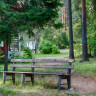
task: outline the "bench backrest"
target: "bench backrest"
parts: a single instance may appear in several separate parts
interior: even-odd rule
[[[46,62],[46,63],[50,62],[51,64],[51,62],[55,63],[53,62],[58,63],[70,63],[74,62],[74,59],[11,59],[11,62],[15,63],[18,62]]]
[[[55,68],[60,69],[68,69],[67,73],[70,74],[71,74],[71,69],[73,69],[73,66],[70,64],[75,61],[72,59],[11,59],[11,63],[12,62],[14,63],[9,66],[14,68],[13,69],[14,72],[16,67],[21,68],[25,68],[23,67],[27,68],[31,68],[32,70],[30,71],[34,72],[34,68],[48,68],[55,69],[53,68],[57,69]],[[39,62],[48,63],[70,63],[67,65],[34,65],[35,62]],[[27,62],[25,63],[29,62],[32,62],[32,66],[31,64],[14,64],[16,63],[19,62],[19,63],[22,62]]]
[[[10,65],[10,67],[14,67],[25,68],[48,68],[57,69],[55,68],[60,69],[73,69],[73,66],[69,65],[32,65],[26,64],[28,65],[24,64],[12,64],[14,65]]]

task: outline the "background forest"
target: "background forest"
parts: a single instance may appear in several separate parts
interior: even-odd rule
[[[94,56],[95,58],[96,54],[96,21],[95,17],[96,13],[96,5],[95,7],[96,1],[94,0],[86,0],[86,4],[87,16],[87,37],[88,43],[87,41],[88,45],[88,52],[90,56]],[[82,6],[81,8],[81,0],[72,0],[72,4],[73,4],[72,8],[73,14],[73,28],[74,42],[75,46],[74,47],[76,50],[80,52],[82,48],[82,45],[81,47],[82,43],[82,27],[81,22],[82,24],[81,15],[82,15],[81,10]]]
[[[69,44],[69,39],[68,41],[69,36],[68,29],[68,4],[67,0],[63,0],[61,1],[65,4],[64,5],[60,11],[59,13],[60,17],[57,21],[57,22],[60,21],[64,24],[62,28],[58,30],[52,27],[48,27],[43,30],[43,32],[41,32],[41,37],[44,41],[46,39],[59,46],[60,49],[68,48]],[[87,18],[87,39],[88,49],[88,53],[90,57],[93,56],[95,57],[96,55],[96,21],[95,17],[96,13],[96,1],[94,0],[86,0],[86,4]],[[82,9],[81,0],[72,0],[72,15],[73,31],[73,36],[74,46],[75,52],[75,56],[78,56],[79,53],[79,57],[82,50]]]
[[[1,34],[1,35],[0,39],[6,42],[7,40],[8,42],[6,43],[11,43],[11,42],[13,35],[16,36],[16,34],[20,31],[21,33],[25,33],[29,34],[29,37],[33,36],[36,40],[36,47],[38,48],[41,41],[51,42],[55,47],[53,48],[58,49],[62,49],[69,48],[69,33],[68,16],[68,1],[66,0],[60,0],[62,1],[57,0],[57,1],[53,3],[52,8],[49,10],[56,9],[54,14],[50,11],[50,14],[47,14],[46,13],[49,9],[45,12],[43,13],[42,9],[39,15],[36,12],[33,11],[37,9],[34,7],[32,13],[30,12],[32,11],[28,11],[31,7],[28,9],[27,10],[21,8],[20,9],[16,8],[15,8],[8,10],[7,8],[8,6],[1,6],[0,11],[1,9],[1,17],[4,16],[5,16],[4,21],[3,18],[0,26],[1,30],[0,34]],[[74,47],[75,57],[81,57],[82,53],[82,5],[81,0],[72,0],[72,15],[73,37]],[[87,35],[88,53],[90,57],[95,57],[96,53],[96,31],[95,33],[96,27],[95,29],[96,24],[95,20],[96,6],[95,7],[96,1],[94,0],[87,0],[86,2],[87,20]],[[43,15],[41,14],[46,14],[46,15],[44,19],[40,19],[42,18]],[[3,22],[7,22],[9,27],[5,26],[5,23]],[[12,1],[10,2],[14,4],[18,1]],[[25,7],[29,6],[27,1],[25,0],[26,1],[26,5]],[[35,13],[34,14],[34,17],[31,18],[31,14]],[[4,13],[3,10],[9,11],[5,13]],[[34,4],[35,0],[32,4],[35,6],[38,6]],[[16,23],[19,23],[15,26],[12,26]],[[47,5],[45,5],[49,8],[51,6]],[[35,21],[32,22],[30,21],[31,19]],[[42,23],[38,21],[42,20],[43,23]],[[0,1],[1,3],[3,5],[2,0]],[[47,1],[46,2],[41,0],[42,2],[46,3]],[[24,10],[27,12],[25,15]],[[9,20],[9,16],[10,18],[10,22],[8,22]],[[54,3],[58,2],[60,2],[56,4]],[[9,12],[10,11],[14,12],[13,13]],[[16,11],[20,11],[21,12],[16,12]],[[14,13],[15,13],[16,16],[14,16]],[[57,15],[58,13],[59,11],[59,15]],[[24,20],[23,19],[26,21],[22,22]],[[2,34],[2,32],[3,32],[5,33]],[[3,2],[7,2],[7,0],[6,1]],[[37,2],[39,0],[35,1]],[[13,4],[9,5],[11,6]],[[54,4],[56,5],[54,6],[53,6]],[[30,15],[30,16],[28,15],[29,13]],[[11,30],[9,29],[10,27],[11,29]],[[10,35],[9,33],[10,33],[12,34]],[[5,37],[9,36],[8,37],[8,38]],[[59,53],[59,52],[60,51],[56,52]],[[10,3],[9,0],[8,2]],[[20,13],[23,12],[22,14]],[[48,15],[49,17],[46,16]],[[52,19],[47,19],[50,18]],[[34,20],[36,19],[37,21]],[[46,21],[48,20],[49,22]],[[23,4],[22,6],[24,6]],[[39,5],[38,7],[40,7]],[[6,31],[10,31],[8,32]],[[29,22],[31,23],[28,23]],[[56,47],[57,46],[59,47]]]

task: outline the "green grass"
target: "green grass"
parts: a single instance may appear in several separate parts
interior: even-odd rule
[[[82,94],[82,96],[96,96],[96,91],[93,92]]]
[[[73,62],[74,67],[74,71],[78,72],[79,74],[92,75],[96,75],[96,60],[94,59],[89,60],[91,61],[87,61],[85,62],[79,63],[80,60],[76,60],[74,64]]]
[[[66,51],[61,52],[58,54],[44,54],[40,53],[34,54],[34,58],[38,58],[45,57],[53,57],[64,56],[69,54],[69,50],[67,48]],[[67,57],[68,57],[68,56],[67,55]]]
[[[16,94],[16,93],[10,90],[6,90],[5,88],[1,87],[0,89],[0,93],[4,96],[15,96]]]
[[[74,92],[75,93],[69,93],[66,95],[71,96],[81,96],[79,94]]]
[[[13,85],[12,81],[7,81],[4,85],[2,81],[0,81],[0,85],[1,89],[0,87],[0,92],[2,95],[3,96],[60,96],[60,94],[63,96],[64,96],[65,92],[64,94],[64,91],[59,92],[57,89],[57,83],[55,83],[51,81],[51,82],[46,80],[44,77],[43,79],[35,80],[35,84],[33,86],[32,84],[27,82],[27,83],[24,84],[26,85],[22,85],[19,79],[17,82],[17,79],[15,85]],[[54,90],[55,89],[57,90]],[[9,95],[6,95],[7,94]]]

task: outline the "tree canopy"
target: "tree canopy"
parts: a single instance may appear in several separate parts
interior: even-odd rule
[[[0,0],[0,41],[4,41],[5,43],[5,65],[4,70],[8,70],[8,63],[7,65],[8,57],[8,46],[10,42],[11,44],[12,37],[17,36],[15,35],[19,33],[17,32],[23,31],[23,32],[27,30],[27,32],[30,36],[33,35],[33,29],[38,28],[42,28],[47,25],[48,27],[48,25],[53,26],[57,28],[61,26],[63,24],[55,22],[56,18],[58,18],[59,14],[58,16],[59,7],[63,5],[61,2],[61,0]]]
[[[62,6],[62,2],[61,4],[60,0],[0,0],[0,39],[4,41],[7,38],[11,38],[12,36],[13,35],[17,33],[19,29],[20,30],[22,31],[26,30],[30,30],[27,32],[30,34],[32,33],[32,29],[42,27],[47,25],[56,26],[54,27],[59,27],[60,23],[57,24],[55,21],[58,16],[59,7]],[[8,39],[9,41],[11,40],[9,39]]]

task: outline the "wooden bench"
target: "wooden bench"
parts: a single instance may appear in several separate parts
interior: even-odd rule
[[[9,66],[12,67],[12,71],[4,71],[3,74],[3,81],[5,84],[6,78],[7,75],[12,76],[12,80],[14,84],[15,82],[15,74],[22,74],[22,78],[21,81],[22,79],[22,84],[26,83],[25,82],[25,78],[27,77],[30,77],[31,79],[32,84],[34,84],[34,74],[38,74],[51,75],[56,75],[58,78],[58,89],[61,90],[61,79],[67,79],[68,89],[72,88],[71,87],[71,69],[73,69],[73,66],[70,64],[75,61],[72,59],[59,59],[61,60],[55,59],[13,59],[10,61],[14,63]],[[33,70],[37,68],[40,68],[47,69],[45,68],[50,69],[67,69],[67,71],[54,71],[56,72],[52,71],[51,72],[49,71],[44,71],[36,72]],[[28,71],[26,72],[15,71],[16,68],[31,68],[31,70],[29,73]],[[54,63],[66,63],[69,65],[60,65],[62,64],[58,65],[52,65]],[[50,65],[44,65],[46,64],[40,65],[40,64],[38,65],[34,63],[49,63]],[[26,63],[30,62],[33,64],[15,64],[18,63],[22,63],[20,62],[24,62]]]

